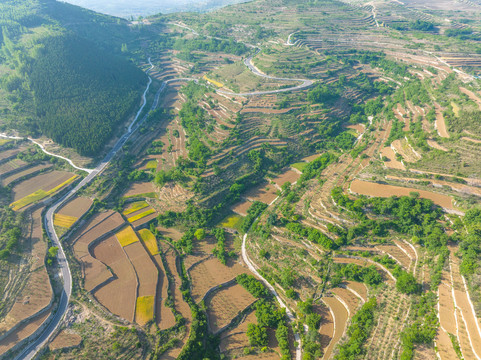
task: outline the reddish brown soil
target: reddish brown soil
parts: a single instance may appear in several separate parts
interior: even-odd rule
[[[182,233],[176,229],[172,228],[168,228],[158,227],[157,228],[161,234],[165,237],[167,237],[177,241],[178,240],[183,236],[183,233]]]
[[[221,334],[220,352],[224,352],[236,349],[242,349],[250,345],[246,334],[248,324],[250,323],[257,324],[257,319],[255,315],[255,311],[253,311],[235,328]]]
[[[396,155],[394,151],[393,151],[391,147],[386,147],[382,149],[381,154],[381,155],[386,157],[390,160],[384,162],[384,165],[389,168],[396,169],[405,170],[405,166],[399,161],[396,159]]]
[[[368,291],[366,285],[365,285],[362,283],[357,282],[353,281],[346,281],[346,286],[351,289],[353,290],[362,297],[363,300],[366,301],[368,300]]]
[[[411,261],[409,257],[398,247],[394,245],[387,245],[383,244],[385,245],[377,245],[376,247],[389,255],[396,260],[407,270],[410,268]]]
[[[341,299],[343,300],[349,310],[351,318],[354,315],[357,310],[360,303],[360,299],[354,294],[350,291],[346,289],[342,288],[335,288],[331,290],[331,291]]]
[[[24,324],[18,328],[8,336],[1,341],[0,342],[0,356],[6,352],[14,346],[20,341],[26,338],[34,333],[48,317],[50,315],[50,311],[46,312],[32,319],[33,320]]]
[[[58,211],[59,214],[80,218],[87,212],[93,203],[91,199],[84,197],[77,197],[69,202]]]
[[[247,200],[244,200],[234,205],[231,209],[234,212],[242,216],[247,216],[247,212],[248,210],[252,204],[253,203]]]
[[[287,182],[291,182],[289,183],[294,184],[300,177],[300,173],[296,171],[292,170],[289,170],[284,173],[273,179],[277,186],[281,187]]]
[[[134,320],[134,316],[137,294],[137,288],[138,286],[135,272],[132,266],[115,236],[111,236],[100,243],[93,248],[93,256],[100,261],[110,267],[116,278],[102,286],[93,293],[100,303],[113,313],[120,316],[125,319],[132,322]]]
[[[80,229],[75,234],[73,247],[75,255],[82,263],[82,270],[84,278],[84,288],[89,292],[99,285],[111,278],[112,275],[105,265],[105,264],[93,257],[89,250],[89,245],[101,236],[121,226],[124,222],[120,214],[110,211],[99,214],[97,214],[91,219]]]
[[[449,150],[435,141],[430,139],[428,139],[427,142],[430,147],[443,151],[447,151]]]
[[[130,188],[124,193],[124,197],[134,196],[142,194],[154,192],[154,188],[152,184],[153,183],[135,183],[130,186]]]
[[[204,295],[211,287],[228,281],[234,278],[238,275],[245,272],[245,269],[240,265],[231,260],[227,261],[227,266],[223,265],[217,258],[212,258],[201,263],[190,269],[190,273],[192,280],[192,293],[193,299],[197,302],[201,300]]]
[[[446,195],[416,189],[375,183],[363,181],[356,179],[351,184],[350,188],[353,193],[370,196],[384,197],[399,196],[409,196],[411,192],[415,192],[419,193],[420,197],[432,200],[436,204],[447,209],[455,209],[452,203],[452,198]]]
[[[13,188],[14,198],[14,202],[40,189],[47,191],[61,184],[72,177],[74,175],[68,172],[55,170],[55,171],[44,173],[22,182]]]
[[[158,274],[159,272],[158,281],[156,298],[155,311],[155,316],[157,324],[160,330],[167,329],[175,325],[175,318],[171,308],[168,307],[164,304],[168,297],[168,287],[169,285],[164,266],[162,262],[161,256],[158,254],[153,257],[153,258],[158,267]]]
[[[47,245],[43,239],[41,213],[43,209],[38,209],[32,215],[31,220],[31,230],[29,242],[25,244],[26,248],[31,247],[31,253],[30,266],[31,271],[21,292],[18,294],[12,307],[5,317],[0,323],[0,331],[9,331],[21,321],[36,314],[49,306],[53,295],[49,277],[46,269],[44,263]]]
[[[436,125],[437,131],[439,135],[440,136],[444,138],[449,138],[450,136],[447,130],[444,117],[442,113],[442,109],[439,104],[435,103],[436,111]]]
[[[260,201],[266,204],[270,204],[278,195],[277,194],[277,190],[274,185],[270,184],[264,184],[262,185],[249,191],[245,194],[244,193],[244,197],[253,202],[256,201]]]
[[[148,296],[155,296],[156,292],[158,275],[157,269],[153,263],[150,257],[140,241],[138,241],[123,248],[134,268],[136,272],[139,284],[138,288],[137,297]]]
[[[34,166],[24,170],[24,171],[19,172],[9,176],[2,179],[2,186],[7,186],[14,181],[23,177],[41,170],[50,168],[53,166],[50,164],[42,164],[40,165]]]
[[[249,305],[253,303],[255,299],[251,294],[240,285],[236,284],[227,288],[222,289],[207,298],[205,303],[207,308],[208,320],[210,329],[213,333],[225,326],[241,311]]]
[[[81,341],[82,341],[82,337],[76,333],[73,332],[68,330],[62,330],[53,340],[49,345],[50,350],[57,350],[57,349],[73,347],[80,345]]]
[[[343,335],[345,330],[347,326],[348,317],[348,313],[346,309],[343,304],[339,302],[336,298],[332,297],[324,297],[322,299],[331,310],[334,314],[334,333],[330,342],[328,346],[324,350],[324,359],[329,359],[335,346],[336,346]],[[321,329],[322,332],[322,326]]]

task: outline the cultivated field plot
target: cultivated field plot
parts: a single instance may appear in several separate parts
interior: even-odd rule
[[[123,196],[126,198],[137,198],[135,197],[144,198],[152,198],[156,197],[155,191],[152,183],[134,183],[127,189]]]
[[[75,256],[81,262],[82,274],[84,282],[83,286],[87,291],[91,291],[109,279],[113,276],[104,263],[92,256],[92,248],[98,241],[110,236],[118,229],[124,225],[124,221],[118,212],[108,211],[93,216],[87,223],[74,234],[72,243]]]
[[[296,183],[298,179],[299,179],[301,174],[299,171],[293,170],[292,169],[285,172],[272,180],[279,188],[283,186],[284,184],[288,182],[292,184]]]
[[[127,221],[132,224],[133,227],[136,228],[143,225],[152,220],[156,218],[157,214],[156,210],[149,206],[144,208],[143,208],[126,216],[127,217]]]
[[[49,349],[52,350],[56,350],[58,349],[74,347],[80,345],[82,338],[79,334],[76,333],[71,330],[62,330],[52,341],[49,345]]]
[[[17,211],[33,203],[52,195],[77,179],[77,175],[73,175],[70,173],[62,171],[54,171],[45,174],[41,174],[33,178],[27,180],[15,186],[12,190],[14,194],[14,202],[10,205],[13,210]]]
[[[91,199],[84,197],[76,197],[61,208],[58,212],[58,214],[79,218],[81,218],[90,208],[93,202]]]
[[[135,321],[134,320],[136,306],[138,282],[135,271],[123,249],[115,237],[109,237],[93,247],[92,252],[93,257],[109,267],[114,275],[114,279],[98,287],[93,293],[96,299],[111,312],[131,322]]]
[[[215,333],[220,329],[229,324],[232,319],[241,311],[253,303],[256,299],[240,285],[236,284],[227,288],[223,288],[207,298],[205,302],[207,310],[210,331]]]
[[[406,196],[410,196],[410,193],[417,192],[421,198],[425,198],[431,200],[436,204],[446,209],[454,210],[452,198],[446,195],[436,193],[412,188],[406,188],[397,186],[387,185],[369,182],[356,179],[351,183],[350,190],[354,193],[362,195],[377,197]]]
[[[45,267],[44,260],[47,249],[47,244],[43,241],[41,213],[43,209],[37,209],[28,220],[28,225],[29,237],[23,240],[22,245],[27,252],[26,257],[28,263],[24,264],[20,269],[22,271],[20,280],[11,275],[11,280],[2,291],[5,297],[4,302],[7,312],[0,322],[0,332],[5,338],[0,341],[0,352],[6,351],[15,345],[18,340],[30,335],[39,327],[48,314],[53,300],[53,294],[49,276]]]
[[[137,288],[138,297],[151,296],[155,296],[157,284],[158,274],[157,269],[154,265],[149,255],[143,246],[141,242],[138,241],[123,248],[136,273],[138,281],[138,290]]]
[[[116,237],[122,247],[125,247],[129,245],[139,241],[139,239],[134,231],[131,226],[127,226],[115,234]]]
[[[245,268],[231,260],[227,261],[227,266],[223,265],[217,258],[213,258],[204,261],[190,268],[189,272],[192,280],[192,291],[193,299],[197,302],[199,302],[208,290],[213,287],[231,280],[241,273],[245,272]]]
[[[43,171],[46,171],[52,167],[54,165],[46,163],[48,164],[41,164],[25,168],[24,170],[16,172],[10,175],[6,176],[1,176],[1,184],[5,187],[17,180],[35,173]]]

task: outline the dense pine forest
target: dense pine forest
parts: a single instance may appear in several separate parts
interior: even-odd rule
[[[124,123],[139,103],[141,91],[147,82],[145,74],[122,56],[121,49],[122,45],[116,36],[124,35],[131,31],[124,20],[115,21],[111,18],[96,14],[77,7],[48,0],[19,1],[15,0],[0,4],[2,39],[0,66],[1,83],[7,102],[0,104],[0,125],[20,130],[24,134],[48,136],[58,143],[73,148],[83,155],[96,155],[120,125]]]

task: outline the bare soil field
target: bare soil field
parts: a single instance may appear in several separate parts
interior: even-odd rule
[[[137,296],[137,291],[138,285],[135,272],[123,249],[115,237],[111,236],[101,242],[92,249],[93,256],[110,268],[115,277],[112,281],[108,282],[100,287],[93,294],[99,302],[114,314],[118,315],[127,320],[133,323]]]
[[[353,293],[347,289],[343,288],[335,288],[330,291],[334,294],[340,299],[343,301],[349,311],[349,315],[350,319],[354,315],[357,310],[360,303],[360,299]]]
[[[1,182],[2,186],[7,186],[11,183],[23,177],[52,167],[52,165],[50,164],[41,164],[31,167],[30,167],[24,170],[8,176],[3,178]]]
[[[232,211],[242,216],[247,216],[247,212],[250,207],[252,204],[253,203],[247,200],[245,200],[236,204],[232,207],[231,208]]]
[[[415,192],[419,193],[420,197],[432,200],[436,204],[446,209],[454,210],[455,209],[452,203],[452,197],[423,190],[419,190],[411,188],[407,188],[396,186],[373,183],[356,179],[351,184],[350,188],[352,192],[361,195],[382,197],[399,196],[409,196],[411,192]]]
[[[222,333],[221,338],[220,349],[222,353],[228,351],[236,349],[242,349],[250,345],[246,334],[248,324],[251,323],[257,324],[257,319],[254,311],[247,315],[244,319],[237,327],[230,330],[226,332]]]
[[[74,347],[80,345],[81,341],[82,341],[82,337],[76,333],[70,330],[62,330],[52,341],[49,345],[50,350],[55,350],[65,348]]]
[[[399,161],[396,158],[396,154],[392,149],[391,147],[384,147],[381,152],[381,156],[386,157],[390,160],[388,161],[384,161],[384,165],[388,168],[403,170],[405,170],[405,166]]]
[[[78,218],[82,217],[90,208],[93,202],[91,199],[84,197],[77,197],[70,201],[57,212],[60,214],[70,216]]]
[[[168,307],[164,304],[168,297],[168,289],[169,285],[162,259],[160,254],[156,254],[153,258],[157,266],[158,272],[158,279],[156,299],[155,310],[155,317],[157,324],[161,330],[167,329],[175,325],[175,318],[171,308]]]
[[[449,150],[445,147],[441,145],[435,141],[430,139],[428,139],[427,142],[429,146],[435,149],[436,149],[447,152]]]
[[[272,180],[279,188],[283,185],[288,182],[292,184],[296,183],[297,181],[300,177],[300,173],[296,171],[292,170],[288,170],[282,174]]]
[[[335,346],[336,346],[346,330],[348,318],[348,313],[346,309],[342,303],[334,297],[323,297],[322,300],[330,309],[332,315],[333,313],[334,331],[333,336],[327,347],[323,349],[324,353],[323,359],[329,359],[333,351]]]
[[[443,137],[444,138],[449,138],[450,136],[447,130],[444,117],[442,113],[442,109],[439,104],[435,103],[436,113],[436,119],[435,126],[437,130],[439,136]]]
[[[236,284],[227,288],[223,288],[207,298],[205,302],[207,309],[209,328],[214,333],[223,327],[229,324],[232,319],[241,311],[256,300],[250,293],[241,286]]]
[[[183,235],[183,233],[178,230],[174,228],[169,228],[157,227],[157,230],[165,237],[167,237],[176,241],[180,239]]]
[[[228,260],[226,266],[221,263],[217,258],[212,258],[201,263],[190,269],[189,273],[192,279],[192,297],[196,302],[200,301],[207,291],[214,286],[231,280],[240,274],[245,272],[245,268],[232,260]]]
[[[277,196],[277,190],[274,185],[270,184],[263,184],[255,188],[242,195],[250,201],[254,202],[255,201],[260,201],[266,204],[270,204]]]
[[[0,152],[0,161],[10,158],[15,156],[25,149],[26,148],[22,146],[22,147],[12,149],[1,151]]]
[[[194,246],[192,254],[191,254],[184,259],[184,264],[186,269],[189,269],[193,265],[198,262],[212,256],[212,252],[216,246],[217,240],[212,236],[208,236],[203,240],[194,242]]]
[[[25,161],[15,158],[13,159],[0,165],[0,176],[2,176],[11,172],[19,169],[27,165],[29,163],[23,162]]]
[[[92,242],[96,240],[101,236],[117,228],[123,224],[123,220],[118,213],[110,212],[107,212],[95,215],[78,233],[79,235],[75,241],[73,247],[75,256],[82,262],[82,270],[84,281],[84,287],[87,291],[91,291],[112,277],[112,275],[104,263],[92,256],[90,247]]]
[[[380,244],[382,245],[377,245],[376,247],[393,258],[399,263],[407,270],[409,270],[411,263],[411,261],[409,257],[398,247],[394,245]]]
[[[362,297],[363,300],[366,301],[368,300],[368,290],[365,284],[359,282],[351,281],[346,281],[345,283],[347,288],[353,290]]]
[[[50,190],[63,183],[72,177],[72,173],[67,172],[63,171],[58,171],[57,170],[43,174],[37,176],[27,180],[15,186],[12,190],[14,194],[14,202],[41,189],[46,191]]]
[[[37,316],[30,321],[22,325],[12,332],[6,337],[0,341],[0,356],[6,353],[10,349],[16,345],[19,341],[28,337],[34,333],[50,315],[50,311],[46,311],[46,312],[42,314]]]
[[[123,197],[132,197],[139,196],[143,194],[146,194],[154,192],[154,188],[152,184],[153,183],[135,183],[130,186],[130,188],[124,193]]]
[[[0,323],[0,334],[10,330],[20,322],[28,318],[49,307],[53,295],[49,277],[44,264],[45,255],[47,250],[47,244],[43,241],[41,213],[43,209],[37,209],[31,216],[31,230],[30,237],[23,245],[27,248],[31,249],[29,262],[30,264],[30,270],[23,289],[17,294],[13,305],[5,317]]]
[[[177,271],[176,261],[176,257],[175,253],[169,245],[162,243],[162,250],[165,255],[167,266],[174,278],[174,281],[170,285],[170,290],[173,298],[174,304],[175,309],[182,314],[182,315],[186,320],[186,327],[190,330],[190,325],[192,321],[192,316],[190,308],[188,304],[184,301],[181,293],[180,288],[182,282]],[[178,347],[175,348],[168,351],[159,358],[162,360],[175,360],[180,353],[182,348],[185,343],[186,339],[182,339]]]
[[[139,284],[137,292],[137,297],[146,296],[154,296],[156,293],[158,274],[157,269],[152,262],[150,257],[140,241],[138,241],[123,248],[130,261],[133,266],[137,276]]]

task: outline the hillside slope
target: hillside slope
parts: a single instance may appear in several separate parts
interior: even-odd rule
[[[128,32],[128,24],[69,5],[46,0],[34,0],[26,2],[12,1],[0,5],[3,43],[2,48],[1,71],[3,88],[0,123],[33,135],[46,135],[59,144],[73,148],[83,155],[94,155],[100,151],[118,125],[125,121],[139,101],[140,92],[146,81],[146,76],[130,62],[112,53],[118,41],[113,37],[116,29]],[[67,19],[74,18],[77,11],[79,20],[75,22]]]

